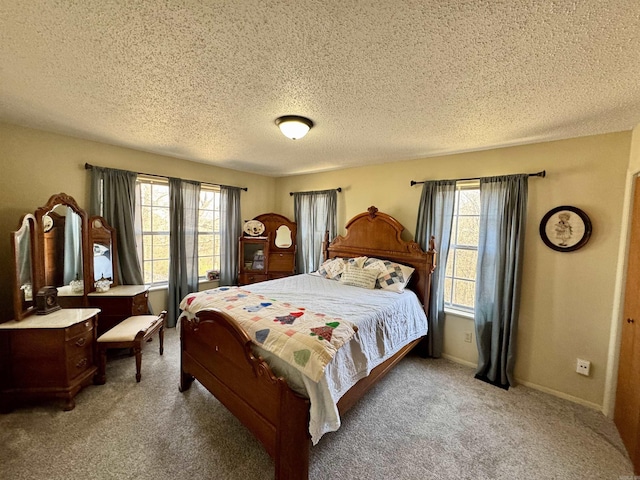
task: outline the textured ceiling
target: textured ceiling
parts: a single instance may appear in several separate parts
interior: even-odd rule
[[[0,5],[0,121],[266,175],[288,175],[625,130],[640,124],[640,0],[369,0],[243,0],[227,1],[183,0],[1,0]],[[284,137],[273,123],[277,117],[289,114],[306,115],[317,124],[304,139],[293,141]]]

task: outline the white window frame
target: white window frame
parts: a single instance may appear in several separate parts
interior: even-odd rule
[[[452,234],[447,261],[446,270],[452,274],[445,273],[445,280],[450,279],[452,284],[451,291],[451,297],[449,298],[445,295],[444,303],[445,311],[460,316],[470,318],[474,318],[474,308],[459,304],[453,303],[455,283],[456,280],[467,281],[473,282],[475,288],[477,273],[476,271],[474,280],[455,276],[455,271],[456,251],[478,251],[478,240],[474,245],[458,244],[456,238],[453,238],[453,233],[457,231],[458,222],[460,217],[477,216],[475,215],[459,215],[460,206],[459,201],[460,192],[464,190],[479,190],[480,186],[479,181],[474,180],[472,181],[457,182],[456,189],[453,219],[452,230]],[[449,262],[454,262],[450,266]],[[478,218],[480,216],[478,211]]]
[[[214,185],[202,184],[200,195],[206,192],[211,192],[218,197],[213,203],[213,208],[205,210],[213,211],[213,229],[211,232],[207,232],[200,230],[200,224],[198,227],[198,241],[200,241],[200,235],[212,235],[214,238],[214,251],[212,256],[207,255],[206,257],[213,259],[211,267],[207,270],[220,270],[221,260],[221,243],[222,241],[220,229],[221,220],[220,215],[220,188]],[[198,272],[200,281],[208,281],[206,273],[200,272],[200,256],[199,254],[198,265]],[[217,237],[218,253],[215,252],[215,237]],[[202,199],[200,199],[200,207],[202,204]],[[216,223],[216,214],[218,218]],[[219,228],[216,230],[216,224]]]
[[[147,258],[144,246],[144,237],[151,234],[151,238],[162,235],[170,236],[169,230],[163,231],[153,231],[153,213],[151,219],[151,230],[144,230],[144,222],[142,218],[142,209],[149,206],[152,210],[155,208],[160,208],[169,210],[170,206],[164,207],[153,205],[153,202],[149,205],[142,203],[142,195],[139,195],[139,208],[137,209],[140,213],[140,219],[137,220],[140,230],[138,249],[139,249],[142,273],[146,284],[155,287],[168,286],[168,273],[166,279],[158,281],[154,281],[153,267],[155,261],[163,260],[170,261],[170,245],[168,251],[169,256],[165,259],[157,259],[153,258],[153,252],[149,252],[152,258]],[[136,181],[140,190],[143,184],[149,184],[153,188],[154,185],[167,187],[167,196],[168,194],[169,184],[168,179],[160,177],[154,177],[139,175]],[[148,266],[152,267],[150,277],[152,281],[148,283],[146,282],[147,276],[147,270]]]

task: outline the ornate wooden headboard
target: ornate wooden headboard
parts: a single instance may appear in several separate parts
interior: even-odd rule
[[[433,237],[430,241],[429,249],[426,253],[417,242],[402,240],[401,235],[404,228],[396,219],[387,214],[379,212],[376,207],[370,206],[368,211],[355,216],[346,225],[347,232],[345,236],[337,236],[330,244],[326,241],[325,258],[366,256],[389,260],[413,267],[415,271],[410,280],[409,286],[418,296],[423,306],[427,312],[429,302],[430,276],[434,269],[436,256]]]

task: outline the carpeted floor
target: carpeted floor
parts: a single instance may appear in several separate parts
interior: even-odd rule
[[[474,379],[472,369],[443,360],[432,360],[410,355],[344,417],[340,431],[326,435],[311,451],[310,479],[377,479],[608,479],[633,478],[633,470],[612,422],[598,412],[522,386],[505,391]],[[273,478],[273,463],[257,441],[197,382],[184,395],[178,391],[179,341],[175,328],[167,331],[164,357],[158,356],[156,339],[144,348],[141,383],[135,384],[135,358],[124,355],[109,359],[106,385],[86,387],[76,398],[76,409],[65,413],[55,403],[21,408],[0,417],[0,478],[4,480],[169,479],[264,480]]]

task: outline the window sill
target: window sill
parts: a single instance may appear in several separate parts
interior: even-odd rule
[[[454,315],[458,317],[465,318],[471,320],[475,320],[475,318],[474,313],[456,309],[446,307],[445,309],[445,313],[447,314]]]
[[[163,284],[158,284],[150,285],[149,287],[149,291],[152,292],[166,290],[168,290],[168,283],[161,283]],[[199,279],[199,284],[200,286],[204,284],[219,284],[219,280],[218,280]]]

